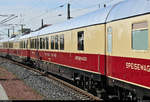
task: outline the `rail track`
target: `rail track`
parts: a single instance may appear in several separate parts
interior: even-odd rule
[[[83,96],[84,96],[83,101],[84,99],[95,100],[100,101],[101,100],[101,101],[103,100],[99,98],[95,96],[90,93],[88,93],[88,92],[81,89],[73,85],[58,78],[50,74],[48,74],[44,72],[29,66],[25,65],[21,63],[19,63],[15,61],[5,58],[1,57],[2,58],[7,61],[9,61],[9,62],[22,67],[27,69],[38,73],[41,74],[41,75],[46,77],[52,80],[59,82],[61,84],[65,85],[65,86],[70,88]]]

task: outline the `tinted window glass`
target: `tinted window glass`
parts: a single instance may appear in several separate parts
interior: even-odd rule
[[[56,35],[55,38],[55,49],[58,49],[58,35]]]
[[[148,30],[146,29],[144,30],[137,30],[132,32],[132,49],[137,50],[147,50],[148,48]]]
[[[46,49],[49,49],[49,40],[47,36],[46,39]]]
[[[39,49],[39,39],[37,39],[37,49]]]
[[[43,42],[41,43],[43,43],[43,47],[41,48],[45,49],[45,38],[43,38]]]
[[[41,37],[40,39],[40,49],[42,49],[42,41],[43,41]]]
[[[112,52],[112,29],[113,28],[109,27],[107,29],[107,50],[110,55]]]
[[[78,50],[84,50],[84,33],[85,32],[82,31],[78,32]]]
[[[64,50],[64,34],[63,34],[61,35],[60,36],[60,50]]]
[[[148,23],[146,22],[142,22],[138,23],[134,23],[132,26],[132,49],[135,50],[148,50]]]
[[[54,49],[54,36],[51,36],[51,49]]]

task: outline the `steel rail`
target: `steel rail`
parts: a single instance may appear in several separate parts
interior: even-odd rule
[[[102,99],[99,99],[101,98],[95,96],[90,93],[88,93],[88,92],[81,89],[71,84],[64,81],[49,74],[45,74],[45,73],[37,69],[31,67],[17,62],[9,59],[3,58],[6,60],[16,65],[22,66],[22,67],[27,69],[38,73],[42,75],[47,77],[48,78],[60,83],[70,88],[79,93],[87,98],[89,98],[91,100],[102,101]]]

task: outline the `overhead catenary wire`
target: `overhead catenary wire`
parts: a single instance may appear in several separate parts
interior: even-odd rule
[[[80,0],[66,0],[69,2],[63,3],[56,7],[49,9],[45,10],[42,14],[34,16],[33,17],[28,19],[24,19],[23,23],[24,22],[30,22],[34,20],[35,19],[37,19],[49,17],[52,19],[54,18],[52,17],[55,17],[56,20],[56,17],[61,17],[58,15],[61,15],[62,18],[65,14],[66,17],[66,12],[64,13],[60,12],[60,14],[53,14],[51,15],[56,15],[56,16],[51,16],[50,14],[54,12],[60,8],[65,7],[66,4],[67,6],[67,3],[70,3],[72,5],[73,2],[76,2]],[[106,0],[104,1],[103,1],[99,3],[86,7],[77,9],[71,9],[71,16],[75,14],[76,13],[77,15],[77,12],[89,9],[94,8],[97,8],[98,10],[100,4],[100,6],[102,7],[104,6],[101,6],[102,5],[107,4],[105,5],[109,5],[113,2],[118,1],[116,0]],[[83,14],[88,12],[89,11],[85,12],[81,12],[83,13],[79,15],[83,15]],[[40,1],[42,1],[42,0],[38,0],[40,4]],[[22,18],[25,18],[23,16],[22,14]],[[90,12],[92,11],[91,9]],[[105,2],[107,1],[107,3]],[[96,9],[92,9],[94,10]],[[32,8],[31,9],[32,11]]]
[[[11,16],[1,21],[0,24],[3,24],[13,19],[19,17],[17,16]]]
[[[61,5],[60,5],[54,8],[52,8],[52,9],[48,10],[43,13],[42,14],[35,16],[26,21],[29,22],[32,21],[33,19],[36,19],[42,17],[44,18],[44,16],[49,16],[48,14],[52,13],[53,11],[57,10],[58,8],[61,8],[68,4],[67,3],[70,3],[76,0],[68,0],[68,2]],[[109,3],[106,3],[106,1],[103,1],[103,2],[90,6],[84,8],[81,8],[81,9],[75,9],[75,10],[71,10],[71,12],[75,13],[74,12],[79,12],[79,11],[86,10],[86,9],[94,8],[95,6],[97,6],[96,8],[98,9],[101,4],[104,5],[104,4],[110,5],[113,1],[115,1],[115,0],[109,0]],[[61,16],[63,16],[65,13],[61,13]],[[54,17],[58,17],[58,15]],[[116,1],[118,1],[116,0]],[[103,7],[103,6],[102,6]],[[50,17],[51,17],[51,16]]]
[[[33,17],[26,21],[28,21],[28,22],[36,18],[42,17],[44,15],[45,17],[45,15],[54,11],[58,9],[59,8],[65,7],[64,6],[68,3],[63,3],[65,4],[62,4],[54,8],[52,8],[49,10],[47,10],[43,13],[39,15]]]
[[[58,6],[49,10],[48,10],[41,14],[33,17],[26,21],[27,22],[29,22],[34,19],[45,16],[46,15],[59,8],[64,7],[67,3],[65,3],[63,4]],[[93,5],[88,7],[75,10],[71,11],[74,12],[75,12],[79,10],[82,10],[94,7],[95,6],[100,4],[95,4],[97,5]],[[68,3],[74,2],[72,1],[76,1],[74,0],[68,0]],[[40,0],[40,1],[41,1],[42,0]],[[112,1],[113,1],[114,0],[112,0]]]

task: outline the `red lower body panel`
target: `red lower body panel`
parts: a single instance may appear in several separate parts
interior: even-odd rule
[[[133,58],[119,57],[111,56],[107,56],[107,76],[111,76],[111,77],[123,80],[127,82],[141,86],[142,85],[144,87],[149,87],[150,89],[150,60],[144,59]]]
[[[150,60],[146,59],[132,58],[123,57],[109,56],[94,54],[73,53],[55,52],[45,51],[27,50],[11,50],[10,48],[9,53],[17,56],[32,57],[30,58],[40,59],[45,61],[59,64],[74,68],[91,72],[95,72],[100,74],[105,75],[105,63],[106,65],[106,75],[119,80],[119,79],[123,81],[127,82],[148,88],[150,88]],[[0,49],[0,52],[5,53],[9,52],[8,51],[7,49]]]
[[[29,53],[32,55],[29,55],[33,58],[41,58],[39,59],[44,60],[50,62],[61,64],[63,65],[72,67],[77,68],[83,70],[90,71],[94,72],[99,73],[99,72],[104,73],[103,70],[104,72],[104,55],[100,55],[102,56],[95,54],[88,54],[72,53],[56,52],[42,51],[38,51],[38,52],[34,50]]]
[[[8,53],[8,49],[0,49],[0,52],[3,53],[7,54]]]

